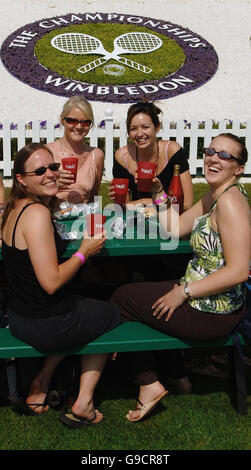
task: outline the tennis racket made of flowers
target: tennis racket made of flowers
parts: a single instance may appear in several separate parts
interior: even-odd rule
[[[82,67],[78,68],[78,72],[86,73],[106,63],[108,60],[113,59],[136,70],[146,73],[150,73],[152,69],[129,59],[119,55],[131,53],[136,54],[140,54],[152,52],[158,49],[163,45],[162,40],[158,37],[149,33],[132,32],[123,34],[115,38],[113,44],[114,48],[112,52],[108,52],[104,47],[101,41],[95,37],[87,34],[79,33],[65,33],[55,36],[51,41],[51,45],[62,52],[81,55],[98,54],[102,55],[103,57],[90,62]]]

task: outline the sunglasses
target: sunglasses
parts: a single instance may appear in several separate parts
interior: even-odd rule
[[[65,117],[64,120],[69,124],[74,126],[78,124],[80,124],[84,127],[89,127],[92,123],[92,121],[90,120],[79,120],[75,118],[67,117]]]
[[[215,154],[222,160],[231,160],[231,159],[235,160],[240,163],[242,163],[244,162],[240,159],[236,157],[225,151],[221,151],[217,152],[214,148],[205,148],[204,147],[203,152],[205,155],[206,156],[212,156]]]
[[[41,176],[45,174],[47,169],[49,169],[54,172],[58,171],[59,167],[60,167],[60,163],[51,163],[53,164],[48,164],[50,165],[40,167],[33,171],[27,172],[23,172],[20,174],[25,175],[30,174],[34,174],[38,176]]]

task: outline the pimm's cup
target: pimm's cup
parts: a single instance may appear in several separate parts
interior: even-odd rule
[[[74,183],[76,182],[77,171],[78,167],[78,158],[74,157],[68,157],[66,158],[62,158],[62,163],[63,169],[70,172],[74,175],[74,180],[71,182]]]
[[[103,231],[106,218],[107,217],[102,214],[96,213],[91,213],[93,214],[88,214],[86,217],[86,222],[88,235],[93,237],[94,236],[99,234]]]
[[[157,166],[155,163],[149,162],[139,161],[138,164],[138,184],[137,186],[139,191],[145,192],[149,192],[151,190],[152,184],[152,180],[154,177]]]
[[[114,178],[112,182],[113,187],[114,185],[115,197],[115,203],[121,205],[125,204],[128,191],[128,189],[129,179],[125,178]]]

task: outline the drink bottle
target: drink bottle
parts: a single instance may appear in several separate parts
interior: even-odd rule
[[[174,165],[174,171],[168,190],[167,195],[169,198],[171,204],[178,204],[179,206],[179,214],[183,213],[184,196],[181,183],[180,176],[180,165]]]

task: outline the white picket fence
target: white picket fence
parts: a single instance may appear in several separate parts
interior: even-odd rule
[[[192,176],[203,176],[203,160],[200,155],[198,159],[198,146],[204,147],[208,146],[213,136],[217,135],[222,132],[231,132],[245,139],[245,143],[248,149],[250,157],[245,169],[245,176],[251,176],[251,119],[244,122],[237,120],[230,121],[226,120],[215,121],[210,119],[203,122],[199,121],[193,121],[189,122],[181,120],[174,123],[167,119],[164,119],[158,136],[164,139],[169,139],[174,138],[182,147],[186,141],[189,149],[189,165]],[[48,120],[44,122],[36,120],[28,125],[21,121],[17,122],[15,125],[9,121],[4,121],[0,127],[0,151],[2,155],[0,162],[0,170],[3,170],[3,178],[10,178],[13,165],[13,156],[10,148],[20,149],[27,143],[27,139],[31,139],[34,142],[50,142],[63,136],[63,129],[57,123],[52,120]],[[95,125],[91,130],[89,134],[90,142],[91,146],[99,146],[99,139],[103,137],[104,141],[105,163],[104,180],[112,180],[112,172],[114,149],[114,143],[117,139],[117,146],[121,147],[127,143],[126,121],[122,121],[118,124],[113,115],[111,110],[107,110],[101,125]]]

